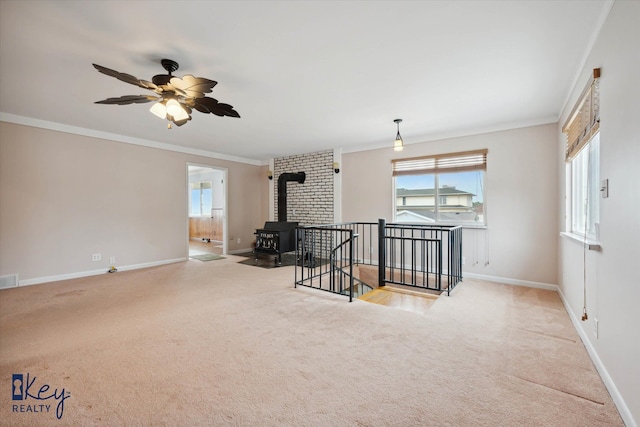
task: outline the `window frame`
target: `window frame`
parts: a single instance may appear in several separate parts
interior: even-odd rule
[[[569,183],[568,188],[568,211],[566,229],[570,234],[592,241],[597,241],[600,210],[599,194],[600,172],[600,133],[596,132],[583,146],[581,150],[573,156],[571,160],[566,163],[567,176]]]
[[[485,187],[488,149],[441,154],[435,155],[392,160],[393,166],[393,214],[394,222],[397,222],[397,217],[399,210],[397,177],[409,175],[416,176],[432,176],[434,188],[433,201],[434,222],[428,224],[439,225],[459,225],[466,228],[487,228],[487,205]],[[441,219],[442,205],[442,197],[446,200],[447,196],[440,194],[440,183],[441,177],[462,172],[477,172],[481,174],[480,186],[482,195],[483,214],[481,222],[471,221],[461,221]],[[473,199],[470,208],[473,208]],[[403,206],[407,206],[405,201]]]
[[[202,181],[196,181],[190,182],[189,201],[189,217],[211,217],[211,209],[213,209],[213,180],[204,180]],[[203,203],[202,199],[203,195],[203,190],[209,189],[211,193],[209,204],[211,207],[208,212],[203,212]],[[193,213],[191,209],[193,205],[193,194],[194,190],[198,190],[200,202],[199,205],[200,209],[200,213]],[[205,184],[205,187],[202,185]]]
[[[565,188],[566,207],[565,226],[566,234],[580,240],[597,242],[600,207],[599,195],[600,183],[600,113],[599,109],[600,103],[599,82],[601,74],[600,68],[594,68],[588,82],[562,128],[562,132],[566,134],[565,173],[567,184]]]

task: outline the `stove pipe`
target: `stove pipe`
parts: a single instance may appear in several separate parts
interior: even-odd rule
[[[287,181],[295,181],[301,184],[305,182],[306,176],[305,172],[299,172],[297,173],[284,173],[279,175],[278,180],[278,221],[287,221]]]

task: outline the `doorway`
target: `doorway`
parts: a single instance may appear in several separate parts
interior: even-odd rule
[[[227,226],[226,217],[226,180],[227,170],[208,166],[188,163],[187,168],[187,175],[188,251],[190,257],[195,255],[210,254],[224,255],[227,251],[225,238]]]

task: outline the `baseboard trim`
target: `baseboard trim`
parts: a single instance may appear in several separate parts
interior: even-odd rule
[[[556,291],[559,295],[568,314],[586,349],[613,401],[623,421],[627,427],[638,427],[638,425],[608,372],[592,344],[587,333],[583,328],[582,324],[571,309],[571,307],[559,286],[551,284],[490,276],[463,272],[463,277],[502,283],[519,286],[525,286]]]
[[[19,286],[19,278],[18,274],[8,274],[10,275],[6,275],[0,276],[0,289],[8,289],[10,288]]]
[[[559,287],[557,285],[553,284],[515,279],[493,276],[477,274],[465,272],[463,270],[463,278],[467,278],[474,279],[483,280],[518,286],[523,286],[542,289],[555,291],[559,291]]]
[[[632,414],[600,358],[597,352],[593,346],[586,331],[585,331],[581,322],[572,310],[568,301],[559,287],[558,293],[568,314],[586,349],[613,401],[623,421],[627,427],[639,427],[634,419]]]
[[[85,271],[52,276],[46,276],[32,279],[20,280],[18,285],[19,287],[28,286],[45,283],[72,279],[93,276],[107,273],[108,268],[106,266],[105,268],[98,270]],[[186,258],[177,258],[175,259],[171,259],[145,263],[136,264],[125,266],[118,266],[118,271],[123,271],[132,270],[151,267],[185,261],[188,259]]]

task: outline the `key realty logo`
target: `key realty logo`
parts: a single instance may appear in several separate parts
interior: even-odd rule
[[[64,412],[64,406],[65,400],[71,397],[71,393],[63,389],[54,388],[48,384],[38,380],[36,376],[29,373],[24,374],[15,372],[12,376],[11,386],[12,390],[12,401],[11,410],[15,413],[50,413],[54,411],[57,419],[62,419]]]

